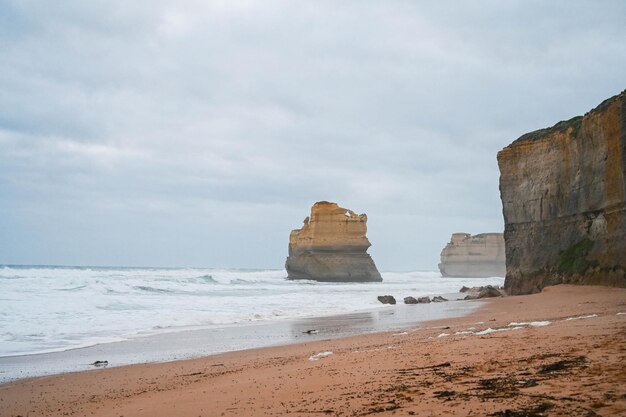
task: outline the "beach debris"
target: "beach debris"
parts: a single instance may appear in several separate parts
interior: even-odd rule
[[[390,345],[385,348],[378,348],[363,350],[356,350],[352,351],[352,353],[356,353],[375,352],[382,351],[391,349],[395,349],[399,347],[399,346],[394,345]]]
[[[526,408],[519,410],[515,410],[507,409],[487,415],[493,417],[541,417],[546,415],[545,412],[555,406],[547,402],[544,402],[532,408]],[[587,415],[598,415],[594,413],[592,413]]]
[[[313,355],[309,357],[308,361],[316,361],[322,358],[327,357],[334,354],[332,353],[334,352],[327,351],[325,352],[321,352]]]
[[[449,300],[441,296],[435,296],[434,298],[433,296],[432,302],[445,302]]]
[[[384,296],[379,296],[377,297],[378,301],[379,301],[384,304],[396,304],[396,300],[393,296],[389,295],[382,295]]]
[[[108,362],[107,360],[101,361],[102,360],[98,360],[90,364],[93,366],[100,367],[104,367],[108,366]]]
[[[577,356],[568,358],[549,364],[543,365],[538,371],[538,373],[542,374],[555,372],[562,371],[568,368],[573,367],[579,367],[584,365],[586,361],[586,356]]]
[[[433,392],[434,397],[437,398],[443,398],[449,400],[457,393],[455,391],[445,390],[442,391],[437,391]]]
[[[622,315],[626,315],[626,312],[620,312],[616,313],[617,316]]]
[[[434,327],[429,327],[425,329],[440,329],[444,330],[452,328],[449,326],[436,326]]]
[[[404,331],[406,332],[402,332],[393,334],[393,336],[401,336],[408,335],[408,332]]]
[[[424,297],[419,297],[417,300],[418,303],[431,303],[431,301],[430,297],[426,296]]]
[[[309,330],[303,331],[304,334],[315,334],[319,333],[319,330],[315,329],[313,329]]]
[[[404,298],[404,303],[407,304],[417,304],[418,302],[419,301],[415,298],[411,296],[409,296]]]
[[[396,409],[400,408],[400,404],[399,406],[395,401],[390,401],[388,405],[384,406],[377,406],[369,409],[368,415],[369,414],[373,414],[396,410]]]
[[[446,333],[442,333],[437,336],[438,338],[450,336],[450,334]]]

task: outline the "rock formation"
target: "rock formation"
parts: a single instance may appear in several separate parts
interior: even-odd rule
[[[497,154],[500,171],[500,189],[505,223],[506,259],[507,269],[505,287],[511,295],[538,292],[545,286],[563,283],[626,286],[626,221],[625,217],[626,173],[626,90],[620,94],[605,101],[587,114],[558,123],[552,127],[525,134]]]
[[[454,233],[450,241],[441,252],[441,262],[438,266],[443,277],[492,277],[497,276],[504,277],[506,272],[505,263],[505,247],[503,235],[500,233],[489,233],[474,235],[475,236],[465,233]]]
[[[305,219],[303,227],[292,231],[289,240],[289,253],[285,265],[289,279],[306,279],[335,282],[381,282],[382,278],[367,250],[371,245],[366,236],[367,218],[365,214],[357,215],[353,211],[340,207],[335,203],[323,201],[314,204],[311,210],[311,216]]]
[[[377,297],[378,301],[384,304],[396,304],[396,300],[393,296],[389,295],[385,295],[383,296],[379,296]]]
[[[507,295],[502,287],[497,288],[490,285],[485,286],[475,287],[470,288],[465,291],[460,291],[468,294],[464,298],[464,300],[472,300],[485,298],[496,297],[501,297]]]
[[[404,303],[407,304],[417,304],[418,302],[419,301],[415,298],[411,296],[408,296],[404,298]]]

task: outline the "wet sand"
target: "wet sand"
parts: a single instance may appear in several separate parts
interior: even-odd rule
[[[0,416],[212,416],[341,415],[400,415],[589,416],[626,415],[626,289],[559,286],[549,288],[540,294],[490,300],[466,317],[436,321],[423,326],[388,332],[220,354],[204,358],[156,364],[137,365],[21,380],[0,386]]]

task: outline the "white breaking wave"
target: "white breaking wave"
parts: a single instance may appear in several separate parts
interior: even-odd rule
[[[321,283],[310,281],[288,281],[284,270],[197,269],[189,268],[123,268],[11,267],[0,267],[0,356],[48,352],[122,340],[138,336],[196,328],[206,328],[294,318],[323,316],[384,308],[377,300],[377,295],[392,294],[399,300],[407,296],[431,296],[457,292],[462,286],[501,285],[503,278],[474,279],[466,278],[442,278],[435,272],[382,273],[384,283]]]

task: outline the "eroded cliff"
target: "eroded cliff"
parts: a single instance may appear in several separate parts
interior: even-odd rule
[[[367,250],[371,245],[366,236],[367,226],[367,218],[365,214],[357,215],[353,211],[340,207],[335,203],[323,201],[314,204],[311,210],[311,215],[304,220],[303,228],[292,231],[289,238],[289,253],[285,265],[289,279],[309,279],[321,281],[348,282],[370,282],[383,280]]]
[[[625,207],[626,185],[626,91],[605,101],[587,114],[557,124],[551,128],[543,129],[524,135],[498,153],[498,162],[500,169],[500,189],[505,223],[506,261],[506,274],[505,287],[512,295],[538,292],[545,286],[563,283],[608,285],[626,287],[626,219]]]
[[[441,262],[438,266],[443,277],[504,277],[506,272],[505,263],[505,243],[502,233],[486,233],[473,236],[467,233],[454,233],[451,238],[450,242],[445,246],[441,253]]]

